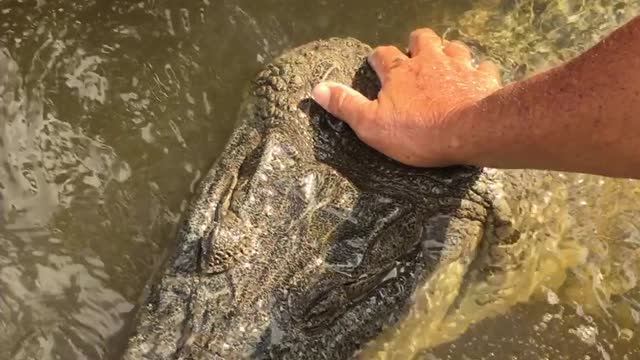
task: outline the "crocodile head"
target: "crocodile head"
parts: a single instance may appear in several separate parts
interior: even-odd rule
[[[454,307],[468,269],[483,244],[492,255],[483,270],[491,272],[505,270],[520,260],[503,250],[519,243],[519,234],[511,225],[508,207],[496,190],[497,174],[467,166],[428,170],[404,166],[381,155],[359,141],[351,130],[309,100],[310,87],[324,79],[350,84],[372,98],[380,86],[364,58],[372,50],[354,39],[335,39],[311,43],[283,55],[258,75],[239,114],[240,122],[225,151],[205,179],[179,233],[179,249],[142,312],[137,334],[131,340],[128,357],[231,358],[343,358],[355,354],[362,345],[402,317],[418,284],[432,283],[431,309],[441,315]]]

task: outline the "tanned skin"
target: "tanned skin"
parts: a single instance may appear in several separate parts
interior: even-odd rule
[[[313,97],[325,109],[347,123],[363,141],[379,151],[403,163],[423,167],[435,167],[458,164],[503,168],[526,168],[588,173],[615,177],[640,178],[640,16],[610,34],[594,47],[569,62],[521,81],[501,87],[499,70],[489,61],[472,67],[470,50],[462,43],[445,41],[430,29],[419,29],[410,34],[409,55],[391,46],[377,47],[368,60],[380,79],[383,86],[376,100],[371,101],[347,86],[333,83],[320,83],[313,89]]]

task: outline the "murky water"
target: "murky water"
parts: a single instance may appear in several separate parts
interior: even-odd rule
[[[126,331],[145,284],[164,257],[192,188],[218,155],[232,129],[241,94],[260,66],[287,48],[325,36],[353,36],[372,44],[395,43],[403,46],[409,30],[426,24],[441,32],[467,18],[464,34],[477,37],[482,14],[466,12],[473,7],[494,5],[497,1],[395,0],[346,1],[242,0],[163,1],[85,0],[0,0],[0,359],[117,359],[126,342]],[[634,292],[638,263],[634,257],[640,234],[634,223],[640,210],[640,193],[635,182],[605,180],[593,177],[569,177],[557,180],[558,188],[546,189],[555,204],[570,204],[554,213],[560,221],[542,223],[561,228],[546,239],[545,255],[540,258],[541,276],[531,294],[535,301],[515,307],[510,313],[479,323],[456,341],[438,346],[424,357],[448,359],[516,358],[520,359],[559,358],[635,358],[640,318],[640,298]],[[576,22],[594,15],[580,9],[580,1],[545,1],[559,3]],[[502,51],[507,66],[510,58],[540,67],[539,58],[520,59],[527,47]],[[535,48],[548,31],[536,30],[519,42]],[[610,28],[581,27],[581,31],[594,41]],[[558,50],[577,47],[557,41],[546,52],[565,54]],[[615,12],[633,11],[614,2],[603,1]],[[489,53],[501,44],[497,39],[495,44],[484,42]]]

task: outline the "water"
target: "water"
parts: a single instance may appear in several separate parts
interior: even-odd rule
[[[117,359],[125,344],[127,331],[145,284],[167,254],[180,215],[195,184],[219,154],[232,129],[242,93],[259,68],[283,50],[325,36],[353,36],[371,44],[392,43],[404,46],[409,31],[425,24],[441,32],[464,17],[468,34],[477,37],[490,30],[471,21],[485,15],[464,11],[494,6],[497,1],[396,0],[345,1],[243,0],[162,1],[86,0],[0,0],[0,265],[0,359]],[[491,358],[491,352],[522,358],[572,358],[574,352],[595,358],[634,358],[639,308],[631,279],[638,274],[637,263],[628,254],[640,238],[633,222],[640,199],[635,183],[587,177],[575,187],[568,179],[558,180],[557,203],[569,196],[585,206],[564,210],[565,225],[575,221],[591,224],[607,236],[595,237],[592,232],[572,234],[581,241],[559,241],[567,237],[551,236],[548,244],[577,244],[565,254],[589,254],[584,262],[563,263],[560,271],[552,271],[531,295],[536,301],[516,306],[513,311],[470,328],[459,340],[435,347],[427,358]],[[579,20],[594,15],[579,11],[579,1],[551,1]],[[501,53],[537,68],[544,66],[538,58],[519,59],[525,47]],[[584,25],[581,29],[594,40],[610,28],[604,27],[596,33]],[[549,50],[555,54],[567,46],[556,40]],[[558,258],[557,248],[550,247],[546,259]],[[499,45],[499,34],[495,34],[496,44],[485,42],[488,51]],[[561,280],[556,274],[570,274]]]

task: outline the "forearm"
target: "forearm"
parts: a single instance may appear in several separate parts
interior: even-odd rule
[[[499,168],[534,168],[593,173],[611,176],[640,178],[640,17],[626,24],[590,50],[564,65],[503,88],[484,99],[472,109],[465,125],[469,137],[467,147],[470,152],[466,156],[472,163]]]

